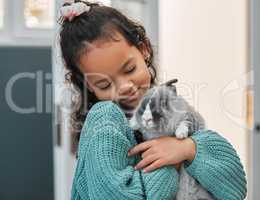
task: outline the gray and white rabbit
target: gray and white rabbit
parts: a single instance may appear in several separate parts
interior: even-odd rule
[[[177,95],[176,86],[172,84],[177,83],[177,79],[173,79],[161,85],[149,89],[141,100],[139,104],[134,111],[131,118],[129,120],[130,127],[140,131],[145,141],[162,136],[174,136],[177,138],[182,139],[192,135],[195,132],[205,128],[205,122],[202,116],[197,112],[186,101],[186,100],[179,95]],[[183,165],[181,166],[180,173],[179,189],[175,198],[177,200],[213,200],[214,198],[192,177],[187,173]]]

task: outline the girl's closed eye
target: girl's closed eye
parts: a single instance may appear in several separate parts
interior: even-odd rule
[[[111,83],[107,83],[103,84],[100,84],[98,87],[99,89],[104,90],[108,89],[111,85]],[[126,72],[128,74],[133,73],[135,71],[136,67],[137,66],[133,66],[129,68]]]
[[[102,90],[105,90],[109,88],[111,84],[111,83],[106,84],[108,83],[101,85],[98,87]],[[133,73],[135,71],[136,67],[137,66],[134,66],[132,67],[128,70],[125,72],[128,74]]]
[[[108,89],[110,87],[111,83],[105,83],[107,84],[102,84],[101,86],[101,83],[98,87],[99,89],[104,90]]]
[[[134,66],[132,67],[125,72],[127,73],[131,73],[135,71],[136,67],[137,66]]]

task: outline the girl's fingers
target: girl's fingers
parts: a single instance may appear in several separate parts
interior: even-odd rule
[[[136,170],[141,169],[155,161],[156,161],[157,157],[155,155],[152,155],[148,156],[140,161],[135,167]]]
[[[162,160],[157,160],[148,166],[142,171],[146,172],[144,173],[152,171],[161,167],[162,167],[163,164]]]
[[[143,159],[148,156],[152,154],[153,153],[152,148],[147,149],[149,150],[144,151],[141,155],[142,159]]]
[[[151,144],[151,141],[147,141],[142,143],[141,143],[137,145],[128,151],[128,156],[131,156],[139,153],[140,152],[144,151],[149,148],[150,148]]]

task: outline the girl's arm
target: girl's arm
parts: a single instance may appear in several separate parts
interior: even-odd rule
[[[203,130],[193,134],[192,138],[196,145],[196,153],[195,157],[192,162],[185,162],[186,168],[189,174],[199,181],[201,185],[205,187],[208,191],[212,193],[216,199],[223,200],[227,199],[230,200],[241,200],[245,199],[247,191],[246,184],[247,184],[243,167],[237,154],[235,150],[229,142],[225,139],[215,132],[208,130]]]
[[[149,171],[154,170],[167,165],[175,165],[184,161],[186,169],[190,175],[200,182],[200,183],[207,191],[211,192],[216,199],[221,200],[241,200],[245,198],[247,192],[245,174],[243,167],[235,150],[229,142],[218,134],[209,130],[204,130],[194,133],[192,137],[182,140],[177,139],[174,137],[163,137],[142,143],[130,150],[130,156],[142,152],[142,159],[136,166],[138,169],[143,168]]]
[[[123,120],[124,115],[120,109],[115,104],[107,102],[101,102],[93,106],[91,110],[93,112],[88,114],[88,122],[87,127],[82,130],[81,144],[80,145],[82,150],[79,151],[79,157],[78,166],[82,165],[83,170],[77,173],[75,190],[82,191],[83,196],[86,190],[90,199],[113,199],[117,200],[122,199],[144,199],[146,195],[146,199],[173,199],[177,190],[178,174],[173,166],[164,167],[151,173],[144,173],[133,168],[137,161],[137,156],[130,158],[127,155],[128,150],[135,145],[130,141],[134,140],[132,132],[127,132],[127,125],[125,120]]]

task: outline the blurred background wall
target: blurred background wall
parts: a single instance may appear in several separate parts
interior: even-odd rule
[[[54,21],[54,1],[10,0],[0,0],[0,89],[1,93],[0,98],[0,112],[1,110],[0,120],[1,127],[0,136],[0,200],[26,200],[35,199],[50,200],[54,199],[54,175],[52,113],[52,45]]]
[[[247,86],[250,81],[249,42],[249,2],[246,0],[229,1],[225,0],[213,0],[209,1],[203,0],[194,1],[190,0],[165,0],[160,2],[159,15],[159,55],[160,73],[161,79],[169,79],[176,76],[180,81],[177,85],[180,92],[205,118],[208,128],[217,131],[231,142],[237,150],[242,160],[244,166],[248,167],[248,153],[249,129],[252,124],[248,124],[248,111],[251,105],[248,104]]]

